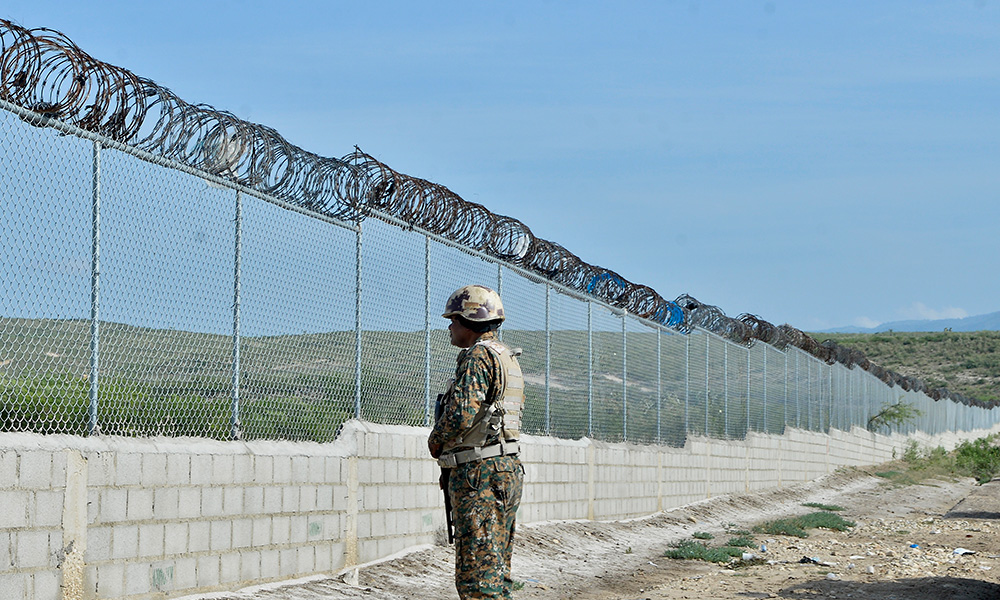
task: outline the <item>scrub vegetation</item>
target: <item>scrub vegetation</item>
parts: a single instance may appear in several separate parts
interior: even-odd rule
[[[841,345],[861,351],[874,363],[904,375],[920,378],[929,388],[944,388],[984,402],[1000,401],[1000,331],[960,332],[889,332],[875,334],[811,334],[818,340],[830,339]]]

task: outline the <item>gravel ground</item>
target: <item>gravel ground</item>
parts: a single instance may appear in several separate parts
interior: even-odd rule
[[[844,470],[811,483],[761,493],[719,497],[642,519],[623,522],[565,522],[520,526],[514,558],[514,578],[525,583],[515,598],[547,600],[651,600],[749,598],[835,598],[932,600],[1000,598],[1000,480],[978,487],[972,479],[928,482],[900,488],[861,470]],[[343,574],[192,598],[226,600],[306,600],[354,598],[397,600],[420,598],[457,599],[452,580],[452,548],[437,545]],[[756,542],[766,547],[750,549],[759,564],[739,567],[664,558],[663,553],[675,542],[692,539],[693,532],[713,533],[716,542],[725,541],[734,529],[747,529],[758,522],[810,512],[806,501],[845,507],[839,514],[857,524],[847,531],[812,530],[807,538],[756,534]]]

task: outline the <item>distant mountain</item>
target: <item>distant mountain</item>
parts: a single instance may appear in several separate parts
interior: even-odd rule
[[[987,331],[986,330],[1000,331],[1000,312],[986,314],[958,319],[919,320],[896,321],[884,323],[872,328],[865,328],[853,326],[848,326],[829,329],[818,333],[875,333],[888,331],[911,332],[931,332],[942,331],[947,328],[957,332]]]

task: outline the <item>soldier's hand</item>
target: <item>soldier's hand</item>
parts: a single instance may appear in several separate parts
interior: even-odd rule
[[[436,459],[441,455],[442,449],[442,444],[438,443],[433,443],[429,441],[428,444],[428,448],[432,457]]]

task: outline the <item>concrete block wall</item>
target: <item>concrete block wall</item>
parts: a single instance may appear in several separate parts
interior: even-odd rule
[[[357,471],[357,557],[348,557],[349,564],[361,564],[391,555],[421,544],[433,543],[442,537],[444,518],[442,492],[438,485],[440,470],[436,463],[429,457],[426,445],[427,430],[416,428],[376,425],[352,421],[343,435],[356,435],[358,440]]]
[[[22,453],[12,449],[0,448],[0,598],[58,598],[60,591],[60,567],[63,562],[63,524],[66,482],[66,456],[64,451],[44,450]]]
[[[660,510],[681,506],[707,498],[709,494],[709,483],[706,475],[708,471],[707,444],[705,439],[689,441],[685,448],[660,448],[662,463],[660,487],[661,491]]]
[[[224,442],[196,439],[140,439],[0,434],[0,505],[12,509],[0,513],[0,598],[33,600],[126,598],[136,600],[168,598],[198,592],[235,589],[252,584],[332,572],[437,540],[444,519],[435,463],[426,457],[425,430],[351,422],[335,443]]]
[[[594,461],[594,483],[590,487],[595,491],[589,499],[593,507],[588,512],[588,518],[599,520],[609,520],[651,514],[659,510],[659,484],[661,476],[658,450],[653,447],[628,444],[614,444],[592,441]],[[629,468],[621,468],[628,463]]]
[[[8,433],[0,436],[0,598],[34,600],[165,599],[335,571],[443,540],[444,515],[437,466],[426,454],[426,429],[349,422],[335,443],[235,442],[183,439],[85,438]],[[826,434],[790,429],[780,436],[755,434],[738,441],[692,438],[681,448],[524,436],[526,483],[519,523],[572,519],[610,520],[640,517],[710,497],[800,483],[848,466],[879,463],[901,455],[911,438],[924,446],[953,448],[957,443],[999,431],[995,430],[928,436],[876,435],[862,429]]]
[[[523,443],[531,446],[531,463],[525,460],[526,482],[518,515],[519,522],[540,522],[553,520],[582,519],[593,518],[590,514],[591,504],[588,499],[593,496],[594,467],[592,443],[587,440],[561,440],[556,438],[525,436]],[[544,481],[547,485],[532,485],[531,481]]]

